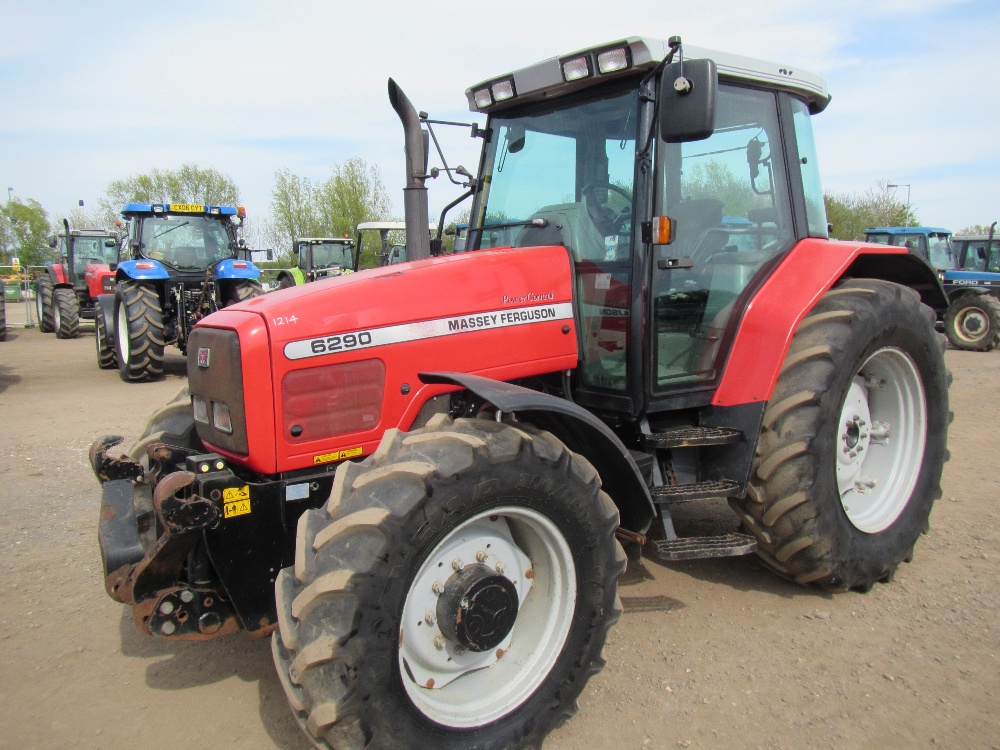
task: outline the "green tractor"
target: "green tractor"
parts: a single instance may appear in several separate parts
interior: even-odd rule
[[[355,241],[346,238],[297,238],[293,244],[293,252],[297,257],[296,267],[280,270],[277,276],[278,288],[283,289],[292,287],[323,278],[333,277],[352,272],[356,269],[356,260],[354,252]]]

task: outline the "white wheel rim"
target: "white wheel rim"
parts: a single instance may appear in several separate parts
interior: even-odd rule
[[[541,513],[522,507],[502,507],[479,514],[457,527],[428,555],[414,579],[404,603],[400,635],[399,662],[401,678],[410,700],[426,717],[447,727],[465,728],[485,725],[515,710],[530,697],[547,676],[561,653],[572,623],[576,601],[576,575],[570,547],[556,525]],[[458,649],[426,615],[436,611],[435,583],[444,584],[454,571],[452,565],[457,559],[466,566],[480,561],[494,569],[500,562],[504,574],[516,586],[519,602],[518,616],[508,636],[494,649],[479,653]]]
[[[926,443],[927,429],[927,410],[924,389],[916,366],[908,354],[894,347],[887,347],[876,352],[868,358],[852,381],[841,410],[836,443],[837,481],[842,505],[849,520],[860,531],[873,534],[883,531],[893,524],[904,510],[917,483]]]
[[[128,320],[124,308],[124,304],[118,309],[117,320],[117,346],[123,362],[128,365],[130,354],[130,344]]]
[[[53,296],[53,317],[54,327],[57,332],[61,329],[61,314],[59,306],[56,300]]]
[[[39,283],[36,287],[36,308],[37,316],[40,323],[44,316],[43,302],[42,297],[41,285]]]
[[[987,313],[979,307],[968,307],[961,311],[957,317],[956,326],[956,331],[961,338],[971,344],[982,340],[989,331],[990,323]]]

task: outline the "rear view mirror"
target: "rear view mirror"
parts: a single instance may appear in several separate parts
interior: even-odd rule
[[[701,140],[710,137],[714,131],[715,115],[718,85],[718,73],[714,61],[709,59],[700,59],[672,63],[665,67],[661,77],[658,96],[658,111],[660,136],[666,143],[678,143]]]

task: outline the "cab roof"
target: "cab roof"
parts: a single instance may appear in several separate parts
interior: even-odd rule
[[[666,57],[670,50],[669,43],[661,39],[633,36],[545,60],[507,74],[489,79],[466,90],[470,111],[489,112],[502,109],[517,103],[554,97],[592,86],[609,79],[652,69]],[[682,45],[683,59],[709,58],[715,61],[720,80],[733,82],[754,83],[791,92],[804,99],[813,113],[823,111],[831,99],[826,83],[822,77],[796,67],[699,47]],[[509,97],[497,102],[491,95],[489,105],[477,106],[476,93],[507,82],[512,83]],[[587,58],[587,76],[568,82],[564,76],[562,64],[579,58]],[[600,58],[617,50],[625,50],[625,66],[602,74]]]
[[[177,213],[234,216],[238,214],[238,208],[233,206],[217,206],[206,204],[167,203],[127,203],[122,210],[122,215]]]
[[[952,235],[951,231],[943,228],[929,227],[875,227],[866,230],[866,234],[873,233],[883,233],[892,235],[911,234],[921,234],[925,235],[938,234],[943,234]]]

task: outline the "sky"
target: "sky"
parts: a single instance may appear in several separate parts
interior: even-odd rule
[[[388,101],[386,82],[391,75],[418,108],[436,119],[485,122],[468,110],[465,88],[541,60],[634,35],[662,38],[680,34],[686,43],[784,63],[824,76],[833,98],[827,110],[813,119],[825,192],[862,194],[880,181],[893,184],[901,202],[909,201],[922,224],[958,230],[1000,219],[1000,99],[993,90],[1000,68],[995,39],[1000,20],[999,0],[712,0],[701,3],[628,0],[505,0],[501,3],[310,0],[216,0],[142,4],[93,0],[0,0],[0,202],[7,186],[16,200],[37,199],[52,220],[68,214],[81,200],[94,209],[111,181],[187,163],[220,171],[236,183],[249,216],[265,222],[270,212],[275,172],[285,170],[319,183],[330,177],[333,166],[357,156],[378,167],[399,219],[403,212],[404,165],[402,128]],[[480,142],[465,129],[447,128],[438,131],[448,161],[476,172]],[[429,182],[432,217],[460,192],[442,178]]]

